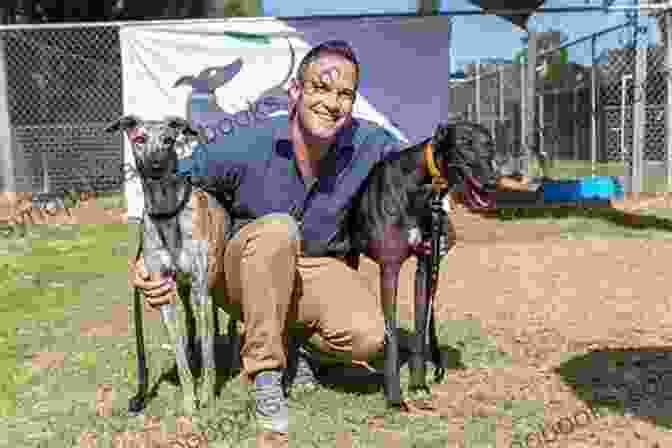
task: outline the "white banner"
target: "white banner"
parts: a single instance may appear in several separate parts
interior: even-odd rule
[[[170,114],[191,119],[189,112],[195,110],[197,97],[209,104],[210,112],[222,112],[224,117],[229,117],[248,109],[250,105],[274,88],[275,95],[282,95],[287,86],[287,80],[295,75],[300,61],[310,48],[298,31],[277,20],[262,19],[258,21],[219,21],[214,23],[161,25],[128,25],[120,29],[123,75],[123,106],[125,114],[133,114],[147,120],[159,120]],[[369,120],[387,128],[403,141],[408,141],[387,119],[370,105],[364,96],[359,95],[352,115]],[[126,176],[125,189],[129,210],[129,218],[141,218],[143,206],[141,187],[136,176]],[[128,141],[124,138],[124,163],[126,172],[134,172],[134,162]]]

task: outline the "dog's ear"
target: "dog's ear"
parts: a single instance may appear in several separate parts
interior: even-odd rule
[[[197,129],[192,126],[190,122],[180,117],[172,116],[165,119],[166,124],[170,127],[178,130],[182,133],[186,135],[193,136],[199,136],[200,134]]]
[[[455,126],[453,125],[439,123],[436,128],[434,135],[434,144],[446,144],[450,147],[454,146],[456,138],[455,131]]]
[[[109,133],[113,132],[126,131],[133,128],[137,126],[141,121],[137,116],[131,115],[123,116],[111,123],[106,126],[105,131]]]

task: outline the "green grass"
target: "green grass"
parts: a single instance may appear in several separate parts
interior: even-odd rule
[[[7,430],[0,429],[0,447],[46,446],[53,447],[73,447],[82,431],[92,431],[98,434],[98,447],[109,447],[113,432],[141,430],[142,420],[126,416],[127,399],[134,394],[136,377],[133,329],[124,337],[82,337],[78,326],[85,320],[106,320],[113,304],[130,304],[130,292],[127,283],[127,258],[137,245],[137,225],[88,226],[34,227],[26,236],[0,239],[0,287],[4,293],[0,306],[0,369],[7,374],[0,376],[0,422]],[[292,396],[290,403],[294,446],[334,446],[338,432],[352,432],[353,447],[385,446],[383,434],[369,428],[369,418],[379,416],[386,431],[397,431],[403,447],[445,447],[449,436],[447,421],[441,417],[408,416],[386,412],[382,392],[369,393],[319,387],[314,391],[304,391]],[[212,446],[245,446],[254,435],[253,412],[248,389],[235,379],[226,385],[213,410],[203,413],[196,428],[207,433]],[[498,350],[494,340],[486,335],[476,319],[439,323],[440,343],[459,349],[462,363],[467,367],[497,369],[510,363],[510,356]],[[566,218],[563,232],[568,236],[585,238],[610,236],[639,238],[660,237],[651,230],[626,229],[593,216],[575,216]],[[499,404],[498,413],[513,418],[514,438],[521,440],[543,421],[543,403],[536,401],[507,401]],[[168,372],[174,364],[171,352],[161,348],[165,334],[160,322],[145,320],[150,370],[153,384],[159,372]],[[146,414],[161,417],[166,432],[174,428],[181,390],[173,384],[163,382]],[[493,417],[469,416],[465,422],[464,437],[468,447],[494,446],[495,430]],[[96,418],[94,408],[96,385],[111,384],[115,392],[113,416],[109,418]],[[38,351],[62,352],[66,354],[63,368],[35,371],[30,368],[30,355]],[[113,206],[124,201],[112,195],[102,199]],[[404,367],[401,380],[405,388],[409,373]],[[672,218],[672,212],[665,210],[659,217]],[[550,220],[560,221],[559,217],[544,217]],[[410,328],[409,322],[402,322],[402,327]],[[657,230],[662,236],[668,232]]]

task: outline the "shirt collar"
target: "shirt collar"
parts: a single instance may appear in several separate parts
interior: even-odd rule
[[[289,137],[289,123],[287,121],[286,125],[282,125],[274,128],[273,133],[273,146],[275,149],[276,153],[282,157],[289,159],[293,158],[293,149],[291,141]],[[350,125],[344,128],[337,134],[336,141],[336,150],[339,155],[345,151],[354,151],[354,145],[353,141],[356,130],[360,125],[357,119],[352,118]]]

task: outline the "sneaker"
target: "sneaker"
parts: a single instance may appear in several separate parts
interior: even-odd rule
[[[256,419],[261,431],[287,432],[289,422],[288,415],[288,405],[287,398],[283,384],[284,372],[278,369],[263,371],[257,374],[254,381],[256,409]]]

